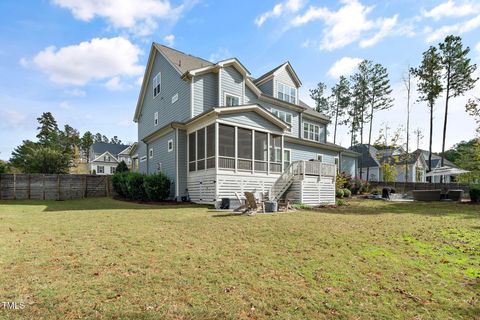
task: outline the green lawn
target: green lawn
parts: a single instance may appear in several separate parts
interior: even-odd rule
[[[25,308],[20,310],[0,309],[0,319],[75,319],[90,318],[113,319],[365,319],[474,319],[480,317],[480,206],[457,204],[388,203],[363,200],[354,201],[346,208],[248,216],[233,216],[198,206],[182,206],[168,207],[134,204],[107,199],[90,199],[58,202],[15,201],[0,203],[0,301],[25,302]]]

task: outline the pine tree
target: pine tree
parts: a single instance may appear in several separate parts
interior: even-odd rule
[[[463,46],[461,37],[450,35],[445,38],[444,42],[439,44],[440,54],[440,62],[443,67],[443,77],[445,84],[444,88],[446,93],[445,100],[445,109],[443,133],[442,144],[442,151],[441,166],[444,167],[444,157],[447,126],[449,102],[450,99],[456,97],[461,96],[466,92],[473,88],[478,78],[473,78],[473,74],[476,69],[476,64],[471,64],[471,59],[467,58],[470,51],[469,47],[464,48]]]
[[[94,142],[94,137],[90,131],[86,131],[88,132],[85,132],[81,139],[80,145],[83,153],[85,156],[88,162],[90,161],[89,156],[90,158],[90,148]]]
[[[324,83],[320,82],[316,85],[318,86],[314,89],[310,89],[310,96],[315,103],[315,110],[320,113],[324,114],[328,116],[331,114],[331,108],[327,97],[326,96],[326,91],[327,87]]]
[[[103,141],[102,138],[102,134],[98,133],[96,133],[93,138],[94,143],[102,142]]]
[[[58,125],[53,115],[49,112],[44,112],[41,116],[37,118],[39,125],[37,128],[39,131],[36,137],[39,139],[39,143],[43,145],[57,145],[59,137],[59,132]]]
[[[347,109],[349,108],[351,99],[350,84],[348,80],[345,76],[341,76],[338,83],[332,88],[331,102],[330,104],[333,112],[334,122],[334,128],[333,143],[336,144],[337,126],[339,124],[343,124],[345,121],[344,117],[347,113]]]
[[[367,114],[367,110],[369,102],[370,90],[369,84],[371,75],[372,65],[373,65],[372,61],[367,60],[363,60],[359,65],[356,73],[351,76],[352,88],[352,108],[355,110],[351,113],[354,114],[355,119],[354,121],[357,127],[354,131],[357,131],[360,136],[360,143],[363,144],[364,140],[364,129],[366,121],[368,121]]]
[[[442,67],[440,63],[440,57],[436,48],[431,46],[428,50],[424,52],[422,61],[419,67],[411,69],[412,74],[418,79],[417,90],[419,93],[419,101],[427,101],[430,114],[429,150],[428,167],[430,172],[432,168],[432,155],[433,127],[433,113],[435,101],[436,101],[442,92],[441,77]]]
[[[376,63],[378,64],[373,65],[372,69],[368,70],[369,78],[368,84],[369,90],[368,103],[370,107],[369,118],[369,126],[368,148],[370,148],[372,135],[372,131],[374,115],[377,111],[386,110],[393,106],[393,100],[390,95],[392,91],[388,77],[388,73],[387,69],[380,64]],[[367,176],[366,178],[368,182],[369,176],[369,167],[367,167]]]

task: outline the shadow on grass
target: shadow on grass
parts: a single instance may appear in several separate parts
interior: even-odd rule
[[[436,217],[443,216],[461,216],[464,218],[480,219],[480,206],[467,203],[437,202],[393,202],[373,200],[356,199],[351,201],[351,206],[332,208],[317,208],[316,211],[335,214],[358,215],[369,215],[394,214],[415,214],[432,216]]]
[[[53,200],[16,200],[0,201],[0,213],[2,210],[2,206],[41,206],[45,208],[41,212],[73,211],[84,211],[107,210],[143,210],[176,209],[209,208],[209,206],[186,203],[167,203],[163,204],[155,203],[141,203],[118,200],[110,198],[88,198],[84,199],[62,200],[61,201]]]

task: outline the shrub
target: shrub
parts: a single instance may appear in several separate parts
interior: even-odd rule
[[[312,209],[312,206],[305,204],[301,203],[297,203],[293,205],[294,208],[298,210],[308,210]]]
[[[343,199],[337,199],[336,201],[336,205],[339,206],[345,206],[347,204],[345,200]]]
[[[170,181],[166,176],[161,173],[150,175],[146,175],[129,171],[127,172],[118,172],[113,175],[112,180],[113,190],[121,197],[132,200],[143,201],[164,201],[170,196]]]
[[[124,173],[126,177],[127,193],[126,195],[128,199],[144,201],[148,199],[145,191],[144,184],[144,179],[145,175],[139,173],[133,172],[131,173]]]
[[[349,189],[352,193],[354,195],[365,193],[369,190],[368,189],[369,185],[367,181],[357,178],[353,179],[348,180],[346,186],[345,184],[345,188]]]
[[[480,184],[476,184],[478,185],[472,185],[470,186],[470,190],[469,192],[471,201],[476,203],[480,203]]]
[[[149,200],[154,201],[164,201],[169,197],[170,193],[170,187],[171,183],[169,179],[164,174],[160,173],[156,173],[156,174],[145,176],[144,180],[144,184],[145,192]]]
[[[372,189],[371,193],[374,195],[378,195],[382,194],[382,189],[378,187],[377,187],[373,189]]]
[[[349,189],[345,188],[342,190],[345,198],[347,198],[351,197],[352,193]]]
[[[336,197],[339,198],[343,198],[344,194],[344,193],[343,189],[340,189],[336,190]]]
[[[116,172],[126,172],[130,171],[126,163],[122,160],[117,166],[116,168]]]

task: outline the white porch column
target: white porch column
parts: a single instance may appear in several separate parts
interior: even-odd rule
[[[234,166],[235,170],[235,173],[237,173],[238,167],[237,163],[238,159],[238,127],[236,126],[234,127],[235,143],[235,162]]]
[[[284,166],[284,135],[282,135],[281,138],[281,156],[280,154],[281,162],[281,172],[283,173],[285,169]]]
[[[255,173],[255,130],[252,130],[252,173]]]
[[[267,175],[271,174],[270,173],[270,133],[267,133]]]

